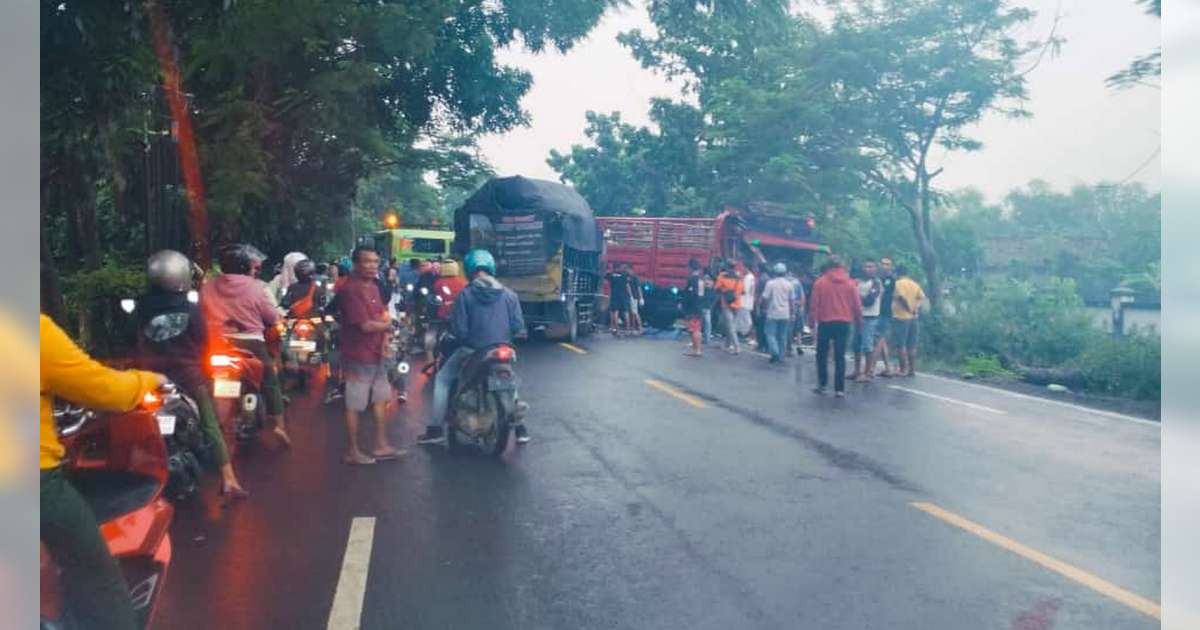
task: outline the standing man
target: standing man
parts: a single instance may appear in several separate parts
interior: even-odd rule
[[[798,355],[803,356],[803,351],[800,344],[804,322],[804,315],[806,296],[802,282],[792,269],[788,269],[786,276],[793,289],[793,309],[788,336],[788,345],[787,350],[789,354],[794,346]]]
[[[623,265],[614,263],[611,271],[606,277],[609,283],[610,291],[609,319],[611,332],[615,334],[621,329],[625,329],[630,324],[628,315],[630,306],[631,295],[629,286],[628,277],[624,272]]]
[[[704,345],[710,344],[712,340],[712,313],[717,301],[717,294],[715,290],[715,278],[711,269],[702,269],[702,284],[704,292],[700,302],[701,310],[701,323]]]
[[[927,298],[919,284],[910,277],[905,265],[899,265],[896,270],[897,278],[895,285],[892,306],[892,320],[891,328],[893,348],[899,356],[901,375],[911,377],[915,375],[916,346],[918,337],[918,317],[920,308]]]
[[[392,396],[392,388],[387,376],[384,348],[391,326],[391,317],[382,299],[377,279],[379,271],[380,257],[371,247],[362,245],[354,249],[352,274],[338,294],[341,329],[340,345],[342,368],[346,382],[345,402],[346,406],[345,418],[349,443],[344,462],[353,465],[369,465],[381,460],[395,459],[406,453],[393,447],[387,435],[387,405]],[[376,424],[376,447],[372,456],[365,455],[359,447],[358,434],[360,414],[366,411],[369,406],[372,410]]]
[[[785,264],[781,262],[775,264],[770,273],[771,279],[764,284],[759,306],[764,318],[764,332],[767,348],[771,356],[770,363],[778,363],[782,361],[788,347],[788,337],[793,311],[793,285],[785,276],[787,270]]]
[[[822,275],[814,284],[810,300],[808,317],[810,325],[815,328],[817,351],[818,385],[813,391],[820,395],[825,393],[828,381],[828,369],[829,347],[833,347],[835,367],[835,395],[843,398],[845,394],[845,354],[851,324],[862,325],[862,307],[856,283],[849,276],[844,264],[839,257],[833,256],[826,265]]]
[[[881,308],[882,283],[877,276],[878,272],[874,262],[869,260],[863,263],[862,271],[863,276],[857,283],[863,311],[863,322],[858,328],[854,349],[855,365],[852,379],[858,382],[865,382],[873,378],[874,364],[869,361],[874,351],[878,319]]]
[[[736,320],[737,315],[740,311],[743,289],[742,280],[736,272],[733,263],[726,261],[722,271],[716,282],[715,290],[718,295],[723,325],[726,336],[726,350],[732,354],[738,354],[740,350]]]
[[[879,272],[882,289],[880,300],[880,312],[876,327],[876,338],[875,347],[868,360],[872,371],[881,357],[885,368],[879,375],[885,377],[893,376],[889,361],[889,345],[892,316],[892,306],[895,284],[895,278],[893,274],[893,262],[891,258],[883,257],[879,263]]]
[[[742,280],[742,292],[739,311],[737,314],[739,331],[746,335],[751,346],[757,346],[757,336],[755,332],[754,311],[757,303],[756,299],[758,294],[756,290],[757,280],[750,265],[746,265]]]
[[[691,350],[684,355],[692,357],[702,357],[703,325],[701,320],[704,312],[703,305],[705,297],[705,281],[700,265],[699,260],[693,257],[688,261],[689,273],[683,299],[683,311],[687,324],[687,328],[691,338]]]
[[[641,280],[633,271],[630,263],[624,263],[624,270],[630,290],[630,301],[629,306],[630,322],[630,326],[636,334],[643,334],[643,326],[640,314],[640,308],[644,303],[644,295]]]

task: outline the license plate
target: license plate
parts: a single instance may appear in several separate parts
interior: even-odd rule
[[[214,398],[236,398],[240,397],[242,384],[238,381],[217,378],[214,382]]]
[[[159,425],[161,435],[165,436],[174,434],[176,421],[176,416],[172,415],[158,414],[157,418]]]
[[[306,352],[315,352],[316,348],[316,341],[292,340],[289,344],[289,349]]]

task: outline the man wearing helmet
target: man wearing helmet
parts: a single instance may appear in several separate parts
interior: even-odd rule
[[[513,338],[526,332],[519,299],[513,291],[505,287],[495,278],[496,262],[487,250],[476,249],[468,252],[464,260],[469,284],[456,299],[449,323],[449,332],[459,346],[447,359],[437,374],[434,389],[433,412],[425,433],[417,442],[421,444],[437,444],[445,441],[445,417],[454,380],[458,375],[460,365],[476,350],[501,343],[511,343]],[[519,420],[514,429],[518,443],[527,443],[529,438],[526,426]]]
[[[250,244],[234,244],[223,249],[220,256],[221,275],[206,283],[201,292],[201,304],[211,334],[223,336],[235,345],[251,352],[263,363],[263,391],[267,413],[274,425],[274,433],[285,446],[290,446],[290,437],[287,432],[282,394],[273,358],[266,345],[265,332],[280,320],[280,312],[270,301],[262,283],[256,277],[265,256]]]
[[[165,374],[195,401],[204,431],[213,447],[214,458],[222,477],[222,493],[238,500],[248,495],[241,486],[233,468],[223,436],[211,394],[209,381],[203,367],[208,347],[208,333],[202,312],[195,294],[190,292],[192,285],[192,267],[187,257],[176,251],[164,250],[151,255],[147,264],[148,291],[137,300],[138,346],[139,366]]]
[[[771,363],[780,363],[788,347],[788,336],[794,304],[793,300],[794,290],[792,283],[785,277],[787,271],[785,263],[778,262],[769,270],[770,280],[766,282],[759,300],[759,309],[764,317],[764,332]]]
[[[308,258],[295,263],[293,270],[296,281],[289,286],[281,302],[281,307],[287,311],[290,317],[299,318],[309,318],[319,315],[319,306],[325,303],[324,296],[324,288],[320,286],[316,278],[316,264]]]

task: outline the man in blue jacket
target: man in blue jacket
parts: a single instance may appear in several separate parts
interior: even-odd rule
[[[458,349],[451,353],[437,373],[434,390],[433,413],[425,432],[418,440],[418,444],[439,444],[445,441],[445,419],[451,389],[462,363],[477,350],[501,343],[512,343],[513,338],[526,333],[519,299],[513,291],[505,287],[495,278],[496,263],[489,251],[477,249],[469,252],[465,258],[465,267],[470,284],[457,297],[449,324],[449,333],[455,340]],[[531,440],[523,422],[518,418],[514,431],[518,443],[523,444]],[[519,409],[525,406],[519,402]]]

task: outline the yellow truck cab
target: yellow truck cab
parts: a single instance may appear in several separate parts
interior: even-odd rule
[[[374,234],[374,249],[385,259],[395,258],[404,261],[414,258],[422,260],[429,260],[451,256],[455,233],[450,230],[434,228],[405,228],[380,230]]]

